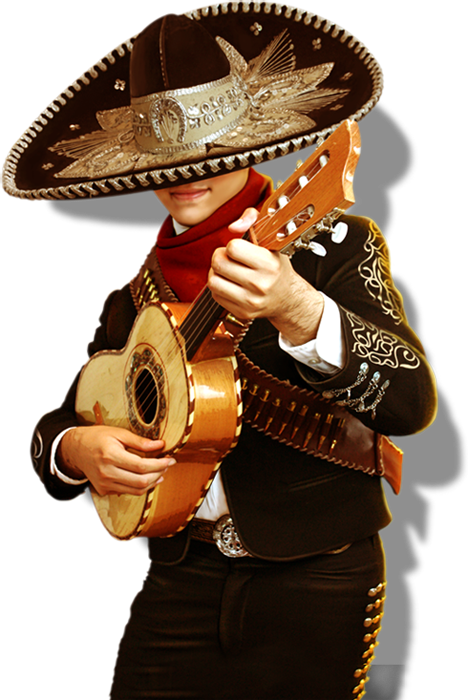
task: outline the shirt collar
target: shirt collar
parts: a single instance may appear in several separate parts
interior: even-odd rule
[[[183,233],[189,229],[190,228],[189,226],[185,226],[176,221],[173,217],[172,219],[175,235],[177,236]]]

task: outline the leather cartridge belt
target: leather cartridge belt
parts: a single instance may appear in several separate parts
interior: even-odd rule
[[[236,354],[242,379],[243,421],[274,439],[291,447],[341,466],[386,478],[397,494],[400,489],[402,452],[387,436],[381,435],[366,426],[344,407],[314,391],[305,389],[277,379],[257,366],[243,353],[237,350]]]
[[[220,517],[216,522],[194,518],[191,527],[191,537],[196,540],[212,544],[216,544],[221,553],[230,558],[251,557],[253,556],[245,549],[236,530],[231,515],[227,514]],[[339,548],[322,553],[325,554],[338,554],[351,547],[351,542]]]

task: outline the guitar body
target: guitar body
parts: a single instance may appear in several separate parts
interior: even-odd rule
[[[187,362],[184,342],[178,330],[178,323],[186,311],[186,305],[153,303],[145,307],[136,319],[125,348],[120,351],[102,351],[93,356],[83,370],[78,385],[75,408],[81,424],[90,425],[97,423],[125,428],[139,435],[165,440],[165,454],[174,454],[177,461],[166,473],[163,482],[143,496],[134,496],[129,494],[101,496],[92,490],[94,504],[105,527],[117,539],[129,539],[136,536],[167,537],[184,528],[199,506],[225,455],[234,445],[240,432],[242,406],[237,368],[230,337],[221,330],[209,336],[191,362]]]

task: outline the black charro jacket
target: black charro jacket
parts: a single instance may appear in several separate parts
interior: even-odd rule
[[[321,258],[309,251],[299,251],[293,258],[294,268],[308,281],[339,305],[346,350],[346,365],[340,372],[326,378],[294,360],[279,348],[276,329],[265,319],[258,319],[252,324],[241,345],[243,352],[255,363],[279,379],[320,392],[346,403],[348,409],[370,428],[385,435],[410,434],[424,429],[434,418],[436,407],[436,393],[433,375],[418,339],[407,323],[401,299],[391,280],[388,253],[383,236],[371,220],[359,217],[343,216],[341,221],[349,226],[345,240],[337,244],[328,233],[314,239],[325,247],[327,255]],[[244,546],[255,556],[273,560],[291,560],[335,548],[375,533],[391,521],[380,478],[324,461],[277,442],[244,423],[238,444],[222,463],[221,473],[230,511]],[[57,499],[71,499],[87,487],[67,485],[49,471],[52,442],[63,429],[77,424],[74,407],[76,379],[62,406],[41,419],[35,431],[32,448],[34,466],[49,493]],[[128,285],[108,297],[93,341],[88,349],[90,355],[104,349],[120,349],[125,345],[137,312]],[[172,538],[151,538],[149,544],[152,558],[172,564],[183,557],[188,545],[190,530],[190,526]]]

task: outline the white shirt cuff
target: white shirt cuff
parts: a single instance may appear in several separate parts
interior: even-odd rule
[[[294,346],[279,333],[279,344],[281,348],[299,362],[323,374],[332,374],[342,369],[345,363],[345,352],[339,308],[333,300],[321,293],[324,300],[324,308],[316,338],[302,345]]]
[[[70,485],[80,485],[84,484],[88,482],[87,478],[80,480],[73,479],[63,474],[58,468],[56,462],[56,455],[59,444],[62,438],[69,430],[73,429],[73,427],[66,429],[59,434],[55,439],[52,445],[50,463],[50,473],[56,476],[62,481]]]

